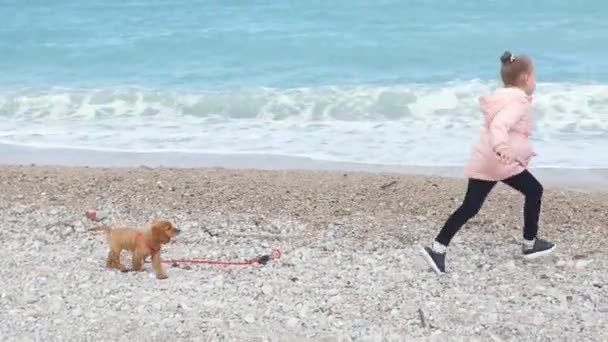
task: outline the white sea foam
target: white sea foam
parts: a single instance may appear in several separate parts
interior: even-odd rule
[[[130,88],[89,90],[54,89],[41,91],[25,90],[0,92],[0,143],[19,145],[147,152],[160,151],[180,151],[214,153],[265,153],[367,163],[424,165],[460,165],[468,155],[470,143],[475,139],[481,120],[477,99],[481,94],[493,90],[496,85],[477,81],[459,83],[382,86],[367,86],[279,89],[250,89],[227,91],[171,91]],[[608,141],[608,84],[539,84],[534,103],[536,126],[534,138],[539,157],[536,162],[543,166],[578,167],[604,167],[608,165],[608,157],[600,150]]]

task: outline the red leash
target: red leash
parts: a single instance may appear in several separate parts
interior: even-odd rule
[[[199,258],[190,258],[168,259],[163,259],[162,262],[169,264],[199,264],[222,265],[234,265],[232,266],[241,265],[266,264],[268,261],[279,259],[282,255],[279,249],[275,249],[271,251],[271,253],[266,255],[260,256],[255,258],[242,261],[225,261],[211,260]],[[148,263],[150,261],[145,261]]]

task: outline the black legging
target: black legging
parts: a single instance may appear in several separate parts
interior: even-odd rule
[[[479,212],[486,198],[497,182],[473,179],[469,179],[467,190],[464,200],[460,207],[448,218],[435,240],[445,246],[448,246],[452,238],[462,226]],[[525,195],[524,212],[524,224],[523,235],[524,239],[529,240],[536,238],[538,227],[538,223],[541,207],[541,202],[543,191],[543,187],[535,177],[528,171],[524,170],[523,172],[501,181]]]

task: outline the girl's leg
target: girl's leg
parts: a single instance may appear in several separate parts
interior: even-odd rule
[[[531,240],[535,239],[538,231],[538,223],[540,214],[543,191],[543,186],[529,171],[525,170],[521,173],[511,177],[503,181],[503,182],[521,193],[525,195],[524,210],[524,223],[523,236],[525,240]]]
[[[443,246],[447,247],[453,237],[461,227],[478,213],[487,197],[497,182],[472,179],[469,179],[466,193],[463,202],[457,210],[448,218],[435,240],[437,242]]]
[[[479,212],[487,196],[495,185],[495,181],[486,181],[473,179],[469,179],[466,194],[462,204],[447,220],[433,243],[431,247],[423,247],[421,252],[424,259],[435,272],[440,274],[445,272],[445,253],[448,245],[453,237],[462,226]]]
[[[543,186],[529,171],[525,170],[521,173],[511,177],[503,181],[507,185],[524,194],[525,198],[524,208],[523,249],[524,256],[528,258],[533,258],[551,253],[555,245],[549,241],[537,238],[538,228],[538,223],[540,214],[543,191]]]

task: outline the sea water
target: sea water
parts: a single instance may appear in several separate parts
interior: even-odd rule
[[[570,168],[608,167],[608,2],[597,0],[561,1],[394,0],[270,1],[131,0],[81,1],[4,0],[0,2],[0,156],[3,147],[55,148],[97,151],[168,152],[275,155],[360,163],[432,166],[458,166],[464,164],[482,122],[477,97],[498,87],[499,57],[504,50],[531,55],[535,60],[538,84],[533,104],[535,127],[532,138],[537,155],[535,166]]]

